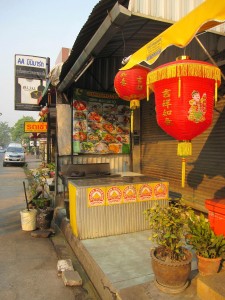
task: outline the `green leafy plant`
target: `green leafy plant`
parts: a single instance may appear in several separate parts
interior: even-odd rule
[[[150,240],[155,241],[159,247],[158,246],[157,253],[157,258],[166,261],[181,261],[186,259],[185,242],[185,235],[187,227],[188,219],[188,213],[190,209],[185,206],[182,202],[178,202],[170,205],[166,207],[162,207],[158,204],[144,211],[146,218],[149,222],[149,226],[151,233]]]
[[[56,168],[55,163],[51,162],[51,163],[46,164],[46,168],[50,169],[48,170],[51,171],[55,171],[55,166]]]
[[[216,235],[212,229],[211,229],[209,221],[205,217],[202,213],[199,216],[194,213],[194,211],[191,211],[189,216],[188,223],[188,233],[186,236],[186,240],[187,244],[191,245],[196,252],[197,255],[207,258],[216,258],[221,256],[225,251],[225,237],[222,235]]]
[[[51,202],[51,200],[47,198],[35,198],[37,199],[32,199],[32,203],[36,208],[40,208],[43,209],[50,206]]]
[[[48,169],[44,168],[37,168],[39,169],[34,169],[30,170],[27,174],[28,180],[29,181],[28,192],[29,202],[30,206],[33,206],[37,208],[44,208],[50,206],[51,200],[47,183]]]

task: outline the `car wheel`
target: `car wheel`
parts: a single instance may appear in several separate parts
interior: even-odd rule
[[[3,167],[6,167],[7,165],[4,161],[3,163]]]

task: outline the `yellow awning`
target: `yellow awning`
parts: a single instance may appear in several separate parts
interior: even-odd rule
[[[154,63],[158,58],[163,51],[168,47],[172,45],[182,48],[189,44],[196,34],[202,32],[218,25],[225,22],[225,0],[220,0],[215,2],[215,0],[205,0],[202,4],[188,14],[159,35],[144,46],[133,54],[131,56],[128,63],[121,69],[124,70],[129,69],[143,61],[147,62],[150,65]]]

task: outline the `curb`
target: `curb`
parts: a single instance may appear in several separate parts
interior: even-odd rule
[[[77,239],[72,233],[72,229],[69,223],[69,220],[65,217],[66,213],[64,208],[59,207],[55,209],[54,222],[57,229],[61,231],[64,235],[67,241],[83,267],[101,298],[105,300],[110,300],[121,299],[119,292],[111,283],[99,266],[95,261],[83,244],[81,240]]]

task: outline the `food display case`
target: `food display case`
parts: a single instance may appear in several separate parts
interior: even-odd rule
[[[146,176],[122,176],[120,177],[100,178],[73,180],[69,180],[68,186],[69,190],[70,222],[72,229],[74,235],[80,239],[84,239],[100,237],[120,234],[140,231],[148,229],[148,223],[144,216],[143,211],[157,203],[163,206],[168,205],[169,183],[164,180],[159,180]]]
[[[129,103],[120,99],[116,93],[108,93],[94,92],[82,90],[82,91],[75,89],[74,93],[73,108],[73,148],[74,154],[125,154],[130,153],[130,112]]]

